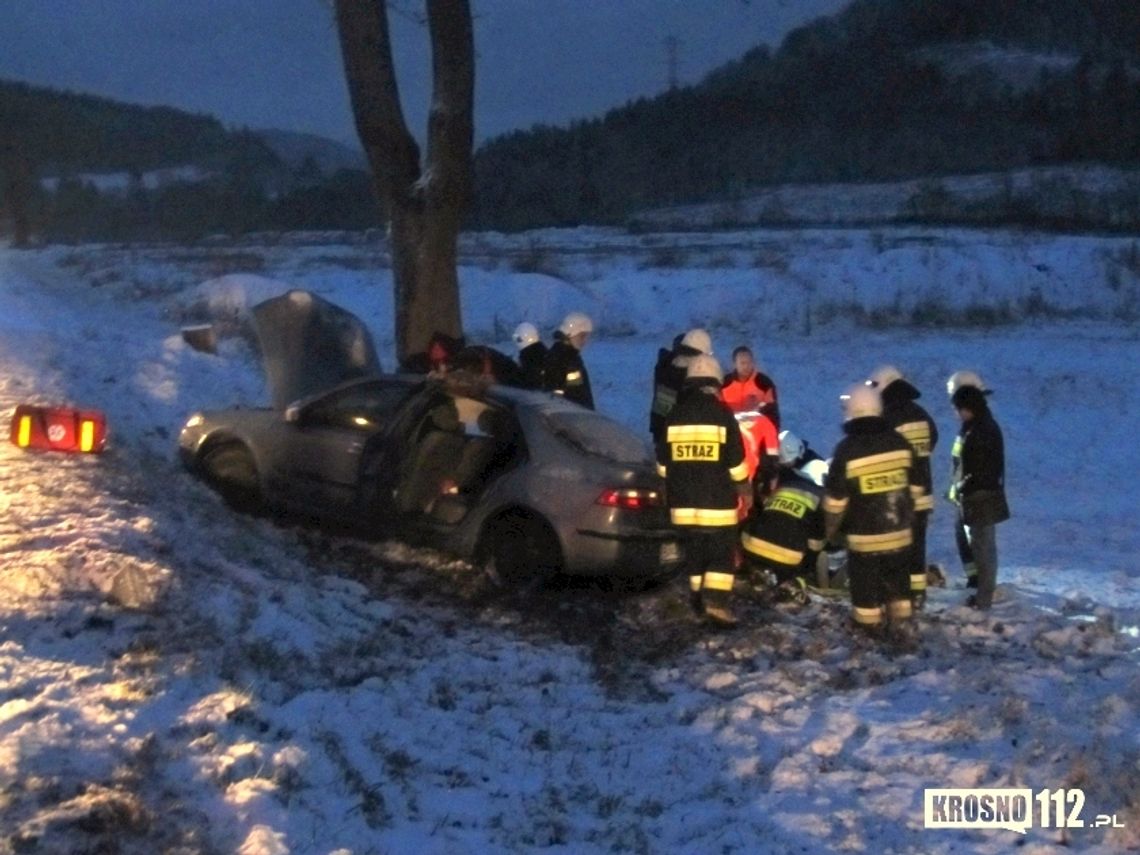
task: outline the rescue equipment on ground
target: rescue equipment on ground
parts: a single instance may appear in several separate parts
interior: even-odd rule
[[[107,433],[106,418],[102,412],[68,407],[50,407],[27,405],[18,405],[13,415],[10,433],[11,442],[21,448],[29,450],[56,451],[76,453],[99,453],[105,450]]]

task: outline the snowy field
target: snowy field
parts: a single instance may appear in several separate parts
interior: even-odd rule
[[[0,853],[148,853],[781,852],[1115,852],[1140,849],[1140,570],[1134,512],[1139,503],[1140,247],[1135,239],[916,229],[780,231],[637,235],[588,229],[465,237],[461,274],[469,338],[501,346],[522,318],[549,330],[568,308],[591,312],[603,332],[585,351],[600,409],[644,432],[655,349],[692,324],[708,324],[720,355],[746,342],[779,385],[786,424],[827,454],[840,435],[838,393],[885,361],[896,364],[920,387],[944,437],[935,455],[936,488],[943,490],[955,422],[942,385],[955,368],[977,369],[996,392],[991,403],[1006,433],[1011,521],[999,528],[1000,601],[988,615],[965,610],[947,505],[935,509],[929,556],[950,568],[951,587],[933,590],[917,652],[852,639],[842,602],[817,602],[803,609],[765,606],[741,585],[742,627],[715,634],[688,617],[681,586],[626,596],[583,585],[538,592],[498,591],[476,570],[444,556],[235,515],[176,464],[177,429],[194,409],[265,400],[259,368],[239,330],[248,305],[293,287],[309,288],[367,318],[391,366],[390,273],[380,244],[332,233],[176,247],[57,247],[18,252],[0,246],[0,421],[20,402],[82,404],[108,412],[113,447],[97,459],[31,454],[0,444]],[[963,831],[923,829],[924,787],[1083,788],[1085,823],[1112,816],[1112,828]],[[190,351],[177,333],[181,325],[209,320],[227,334],[216,357]]]

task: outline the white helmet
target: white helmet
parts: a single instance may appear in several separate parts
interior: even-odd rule
[[[868,386],[882,390],[898,380],[904,379],[902,374],[896,367],[889,365],[878,367],[866,382]]]
[[[539,334],[537,329],[534,324],[527,322],[522,322],[515,328],[512,338],[516,346],[521,350],[539,341]]]
[[[709,355],[713,354],[711,338],[710,334],[705,330],[701,328],[694,328],[685,333],[681,340],[681,344],[693,349],[702,354]]]
[[[805,452],[805,443],[789,430],[784,430],[779,433],[779,449],[778,451],[780,463],[789,466],[802,457]]]
[[[988,392],[987,388],[979,375],[973,371],[965,370],[955,371],[948,379],[946,386],[948,395],[952,397],[957,390],[963,387],[973,387],[984,393]]]
[[[848,389],[841,397],[843,404],[845,421],[872,416],[880,416],[882,412],[881,396],[878,390],[864,384],[859,384]]]
[[[723,381],[723,372],[717,359],[711,355],[702,353],[692,358],[686,369],[686,379],[702,378],[713,379],[719,383]]]
[[[591,319],[585,314],[581,312],[569,312],[564,318],[558,330],[568,338],[580,333],[591,333],[593,330],[593,324]]]

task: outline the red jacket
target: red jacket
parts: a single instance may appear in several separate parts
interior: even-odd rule
[[[754,371],[750,377],[741,379],[734,373],[729,375],[724,381],[721,392],[722,398],[734,413],[753,411],[761,411],[770,418],[779,432],[779,414],[777,389],[771,378],[759,371]]]

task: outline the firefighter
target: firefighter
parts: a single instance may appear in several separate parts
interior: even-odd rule
[[[544,375],[548,349],[541,340],[537,329],[533,323],[523,322],[516,327],[512,337],[518,351],[518,362],[521,368],[521,383],[525,388],[542,389],[544,385]]]
[[[911,599],[916,609],[920,609],[925,605],[927,582],[926,550],[928,521],[934,506],[932,489],[931,456],[938,440],[937,427],[927,411],[915,401],[922,395],[894,366],[882,366],[873,373],[866,384],[879,390],[883,406],[883,419],[910,443],[915,455],[915,467],[924,492],[915,501],[914,538],[910,580]]]
[[[962,424],[951,451],[952,463],[951,481],[948,497],[959,507],[955,529],[957,544],[967,577],[967,586],[977,590],[967,601],[967,605],[986,610],[992,605],[998,572],[997,560],[996,525],[1010,518],[1010,514],[1004,489],[1004,443],[1002,431],[990,411],[986,397],[990,392],[974,372],[957,372],[947,381],[952,403]]]
[[[778,434],[780,427],[779,409],[777,389],[772,379],[758,369],[752,350],[744,345],[734,348],[733,355],[734,372],[726,378],[722,391],[722,397],[734,412],[756,411],[763,412],[772,422]]]
[[[672,523],[689,531],[685,551],[693,608],[713,622],[727,626],[737,623],[730,606],[734,578],[734,555],[739,515],[752,505],[741,435],[735,419],[718,396],[723,374],[715,357],[703,353],[690,360],[679,400],[667,416],[663,440],[656,445],[658,471],[666,481],[666,493]]]
[[[780,433],[778,482],[774,491],[760,504],[755,505],[741,532],[741,542],[746,560],[753,568],[772,572],[777,580],[776,594],[779,599],[805,604],[810,601],[807,593],[808,579],[815,580],[818,557],[824,546],[824,534],[822,504],[823,488],[797,469],[803,465],[806,445],[790,431]]]
[[[660,349],[654,371],[654,386],[650,417],[650,432],[655,443],[661,443],[666,418],[675,405],[685,380],[687,366],[693,358],[702,354],[709,355],[713,354],[711,338],[706,329],[694,328],[674,338],[672,350]]]
[[[899,629],[912,615],[909,581],[915,499],[922,493],[910,444],[882,418],[882,402],[877,390],[860,383],[843,396],[845,435],[835,449],[825,485],[824,503],[826,539],[834,545],[845,539],[848,559],[848,574],[855,626],[877,633],[888,619],[893,629]]]
[[[544,388],[592,410],[594,403],[589,377],[581,353],[593,330],[592,320],[582,312],[572,312],[566,315],[555,334],[555,341],[548,352],[545,364]]]

